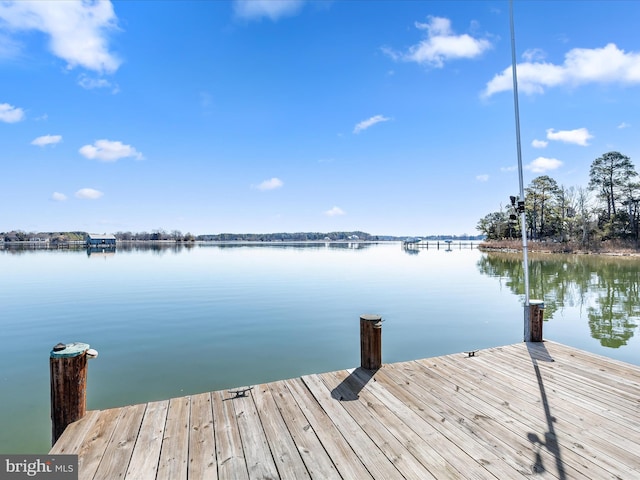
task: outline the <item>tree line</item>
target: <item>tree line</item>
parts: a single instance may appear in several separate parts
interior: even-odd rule
[[[196,235],[189,233],[183,234],[179,230],[167,231],[160,229],[152,232],[141,232],[137,233],[127,232],[117,232],[114,234],[118,240],[129,241],[164,241],[168,240],[181,241],[248,241],[260,242],[281,241],[324,241],[355,240],[378,240],[378,237],[362,231],[340,232],[331,232],[327,233],[317,232],[301,232],[289,233],[285,232],[277,233],[227,233]]]
[[[575,242],[583,246],[588,246],[594,242],[606,240],[618,240],[633,241],[638,246],[640,213],[638,207],[640,200],[640,185],[637,172],[630,158],[616,151],[610,151],[592,161],[589,172],[589,184],[585,187],[567,187],[559,184],[547,174],[534,178],[526,189],[524,203],[525,223],[524,227],[527,237],[533,240],[549,240],[561,242]],[[478,221],[477,228],[489,240],[499,240],[522,237],[521,217],[517,214],[517,201],[515,206],[509,205],[486,215]]]
[[[228,233],[196,235],[189,233],[184,234],[178,230],[167,231],[163,229],[156,229],[150,232],[144,231],[140,232],[120,231],[113,234],[117,240],[130,242],[157,241],[191,242],[196,241],[245,241],[262,242],[285,241],[340,241],[357,240],[364,241],[397,240],[401,237],[379,236],[360,231],[344,231],[323,233],[319,232],[273,233],[260,234],[256,233]],[[13,231],[0,233],[0,239],[9,242],[48,242],[52,243],[83,242],[89,233],[80,231],[68,232],[26,232],[19,230]]]

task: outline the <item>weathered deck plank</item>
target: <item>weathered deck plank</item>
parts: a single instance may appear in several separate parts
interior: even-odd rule
[[[221,480],[248,480],[249,476],[243,452],[242,445],[233,407],[233,404],[229,400],[230,396],[225,397],[223,392],[218,391],[211,394],[213,405],[214,433],[216,449],[216,457],[218,476]]]
[[[369,435],[366,430],[368,425],[361,425],[347,413],[343,405],[336,401],[318,375],[307,375],[302,378],[305,384],[339,431],[368,470],[375,479],[390,479],[403,478],[400,472],[396,467],[394,463],[389,461],[376,443]]]
[[[93,426],[102,413],[98,411],[89,411],[82,420],[71,424],[65,430],[66,435],[58,440],[52,448],[50,452],[52,454],[60,454],[77,453],[82,446],[89,431]]]
[[[93,479],[95,474],[117,424],[119,416],[123,409],[121,408],[115,408],[99,412],[99,416],[87,433],[84,441],[77,452],[79,456],[78,467],[79,471],[84,478],[89,479]],[[67,433],[65,429],[63,436]],[[80,420],[84,421],[86,417]],[[76,453],[70,451],[67,453]]]
[[[599,448],[602,444],[609,448],[610,444],[601,441],[598,435],[593,433],[599,426],[598,421],[588,415],[577,415],[575,407],[565,408],[568,403],[564,400],[557,402],[550,395],[546,400],[542,399],[538,384],[534,385],[527,382],[525,372],[514,371],[512,363],[504,367],[509,373],[503,373],[495,366],[490,366],[491,378],[487,378],[487,369],[483,365],[484,355],[465,363],[465,369],[459,368],[459,362],[454,359],[440,357],[441,361],[449,364],[457,379],[464,379],[467,383],[461,390],[470,403],[491,414],[491,406],[503,401],[509,420],[505,426],[531,442],[545,448],[538,452],[541,460],[557,462],[555,455],[562,453],[563,470],[570,469],[572,474],[579,470],[584,478],[607,478],[619,468],[620,463],[603,454]],[[512,382],[511,386],[507,383],[508,379]],[[515,396],[514,389],[519,393]]]
[[[554,402],[554,408],[563,413],[563,417],[572,423],[577,421],[588,422],[590,432],[595,425],[601,427],[600,433],[606,437],[606,442],[616,444],[623,449],[625,444],[624,438],[629,435],[631,439],[640,428],[640,424],[635,428],[638,421],[637,415],[631,414],[620,408],[615,400],[615,392],[604,393],[600,391],[595,397],[587,394],[582,394],[584,382],[592,383],[587,370],[582,382],[577,381],[573,383],[556,375],[555,382],[551,384],[553,390],[544,389],[544,393],[549,397],[557,398],[558,402]],[[541,377],[537,384],[525,385],[521,388],[527,388],[532,396],[536,395],[540,396],[545,383]],[[493,374],[501,372],[507,376],[511,373],[502,365],[493,363],[495,360],[492,355],[487,360]],[[545,367],[549,372],[553,372],[553,363]],[[514,381],[522,386],[522,379],[517,377]],[[598,386],[594,384],[593,389],[597,391]],[[581,434],[588,434],[589,432],[581,432]]]
[[[554,351],[554,344],[549,344],[548,349],[540,350],[541,347],[529,346],[530,355],[535,355],[541,351],[550,357],[547,361],[520,355],[514,355],[507,352],[498,350],[491,356],[493,360],[501,359],[522,368],[526,371],[531,371],[533,359],[537,365],[546,364],[550,380],[556,380],[557,387],[566,393],[570,393],[572,398],[578,398],[581,403],[586,401],[590,405],[612,407],[616,413],[621,415],[617,422],[623,425],[630,425],[640,429],[640,405],[633,393],[640,389],[640,384],[634,385],[625,378],[629,371],[618,370],[613,382],[611,374],[603,375],[598,368],[590,364],[579,365],[574,362],[563,362],[562,366],[557,368],[550,353]]]
[[[385,425],[384,419],[389,419],[373,409],[371,405],[362,404],[359,400],[357,383],[349,381],[349,372],[334,372],[321,375],[322,380],[331,391],[333,398],[339,397],[344,399],[341,404],[354,420],[367,434],[385,456],[390,463],[394,465],[400,474],[400,478],[410,478],[431,479],[435,478],[427,468],[411,453],[406,444],[406,436],[400,441]]]
[[[147,406],[136,443],[140,445],[140,448],[135,448],[127,470],[126,477],[142,480],[155,480],[157,473],[159,460],[169,404],[169,400],[157,402],[150,402]]]
[[[578,464],[576,468],[588,471],[595,471],[592,478],[607,478],[604,471],[611,473],[621,472],[623,478],[628,477],[631,471],[637,472],[632,476],[639,476],[640,456],[633,450],[628,448],[628,438],[637,438],[637,431],[617,422],[621,420],[618,414],[613,414],[605,405],[608,400],[600,393],[602,402],[599,406],[596,400],[580,397],[563,378],[551,375],[545,379],[526,370],[515,370],[527,366],[513,361],[507,365],[490,351],[482,357],[495,380],[510,379],[522,395],[513,398],[511,404],[514,408],[519,401],[520,410],[513,418],[526,419],[532,410],[546,411],[546,427],[538,425],[539,439],[555,431],[554,439],[567,461],[574,459]],[[552,373],[556,362],[548,362],[542,367]],[[585,380],[589,378],[589,371],[585,371]],[[572,457],[573,452],[584,459]],[[552,378],[560,381],[552,383],[548,380]],[[581,382],[572,388],[582,387]],[[535,368],[529,363],[530,370]]]
[[[295,445],[311,478],[321,480],[336,480],[341,478],[334,464],[324,448],[317,435],[284,382],[275,382],[267,385],[272,393],[275,402],[287,427]]]
[[[188,452],[188,436],[190,421],[190,411],[191,397],[182,397],[170,399],[167,415],[165,430],[160,456],[158,468],[157,479],[162,480],[187,480]]]
[[[471,392],[468,383],[472,377],[466,377],[464,372],[456,372],[455,377],[448,378],[442,377],[442,370],[448,366],[445,358],[438,368],[429,369],[434,384],[444,384],[434,391],[446,392],[448,387],[455,390],[459,413],[472,412],[472,417],[466,414],[469,421],[474,423],[478,427],[478,431],[488,431],[498,441],[505,444],[516,452],[522,463],[536,473],[544,472],[556,478],[564,478],[568,469],[570,474],[577,474],[568,466],[563,466],[558,469],[553,468],[557,464],[553,449],[545,449],[536,451],[534,457],[523,453],[531,450],[531,435],[536,431],[544,432],[546,428],[545,411],[541,408],[535,408],[521,412],[520,416],[515,418],[511,414],[508,408],[514,397],[514,392],[513,388],[504,389],[499,395],[492,385],[485,385],[483,389]],[[528,422],[522,421],[524,415],[528,415]],[[500,450],[506,450],[503,444]],[[447,375],[452,372],[447,369]],[[422,362],[417,363],[423,367]],[[472,363],[468,361],[467,366]]]
[[[507,478],[573,479],[640,478],[640,368],[551,342],[536,344],[519,344],[482,350],[474,358],[459,354],[387,365],[374,372],[358,369],[337,371],[255,386],[243,396],[219,391],[90,413],[67,428],[50,453],[79,454],[80,480],[114,479],[133,480],[256,479],[419,478],[492,480]]]
[[[250,479],[269,479],[278,478],[278,472],[269,447],[264,430],[253,399],[253,390],[247,394],[233,397],[227,401],[233,405],[242,443],[243,451]]]
[[[199,478],[211,480],[217,480],[217,468],[216,463],[213,414],[212,402],[210,393],[205,393],[192,396],[191,407],[189,438],[189,450],[188,477],[189,479]]]
[[[470,412],[458,413],[460,406],[450,400],[455,392],[454,388],[445,393],[442,399],[439,392],[435,392],[418,376],[405,370],[416,368],[413,364],[399,364],[390,368],[384,368],[376,376],[392,394],[402,399],[424,420],[444,436],[450,439],[458,447],[452,452],[455,456],[463,459],[460,470],[482,474],[485,469],[497,478],[522,478],[531,473],[530,465],[524,460],[518,452],[513,452],[508,445],[502,444],[492,437],[492,432],[483,430],[484,426],[476,426],[477,414]]]
[[[311,478],[285,422],[276,404],[268,385],[259,385],[251,391],[272,455],[279,477],[283,479],[302,480]]]
[[[371,475],[344,437],[329,417],[329,413],[324,411],[300,378],[284,381],[292,393],[298,405],[305,415],[322,444],[342,478],[371,479]]]
[[[359,393],[361,400],[386,419],[385,424],[399,439],[404,439],[413,455],[427,466],[433,476],[439,479],[457,479],[461,478],[476,479],[496,478],[487,471],[479,469],[469,472],[468,462],[464,461],[465,453],[461,451],[457,452],[460,448],[445,436],[443,436],[403,401],[392,394],[389,389],[379,383],[376,379],[372,380],[371,372],[360,369],[354,369],[352,379],[357,379],[364,388]],[[455,452],[455,455],[447,455],[440,452]]]
[[[123,408],[118,420],[117,426],[114,431],[106,448],[93,480],[113,480],[122,477],[122,465],[128,465],[133,453],[133,449],[136,442],[147,404],[140,404]]]

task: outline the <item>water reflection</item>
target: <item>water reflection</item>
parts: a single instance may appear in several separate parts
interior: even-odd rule
[[[112,248],[113,249],[100,249],[93,247],[95,248],[88,248],[86,251],[88,257],[95,259],[100,258],[107,259],[115,256],[116,250]]]
[[[531,255],[529,268],[530,298],[545,300],[545,320],[552,320],[555,314],[564,307],[576,307],[586,314],[591,336],[599,341],[603,347],[616,348],[626,345],[633,336],[640,317],[640,259],[625,257],[593,256],[584,255]],[[491,252],[481,257],[477,264],[479,271],[488,276],[500,278],[502,283],[515,294],[524,295],[524,273],[521,254],[512,253],[501,253]]]
[[[84,243],[74,244],[66,244],[62,247],[53,245],[36,245],[26,242],[18,244],[11,244],[1,245],[0,253],[21,254],[46,250],[53,252],[68,252],[85,253],[89,257],[99,255],[103,257],[107,254],[112,257],[116,252],[125,253],[149,252],[157,254],[172,253],[178,253],[198,248],[234,249],[241,248],[266,248],[302,250],[337,249],[360,250],[368,249],[381,242],[347,241],[328,242],[323,241],[319,242],[186,242],[182,243],[170,242],[118,242],[117,247],[96,246],[87,248]]]
[[[236,242],[214,243],[201,243],[197,246],[205,248],[217,248],[221,249],[238,248],[271,248],[293,250],[305,250],[336,249],[362,250],[367,249],[380,242],[359,242],[338,241],[336,242],[322,241],[320,242]]]

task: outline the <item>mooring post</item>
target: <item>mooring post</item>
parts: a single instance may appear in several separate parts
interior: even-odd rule
[[[378,370],[382,365],[382,345],[381,341],[382,323],[382,317],[379,315],[366,314],[360,316],[360,332],[361,354],[361,368],[369,370]]]
[[[56,442],[69,424],[78,420],[86,414],[86,397],[87,359],[97,357],[97,352],[89,348],[87,343],[74,342],[69,344],[60,343],[53,347],[50,356],[51,409],[52,431],[52,446]]]
[[[528,318],[525,324],[525,342],[542,342],[543,340],[544,302],[541,300],[530,300],[528,311]]]

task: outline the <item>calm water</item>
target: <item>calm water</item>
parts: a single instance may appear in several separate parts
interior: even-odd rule
[[[523,340],[522,267],[519,255],[483,254],[475,249],[425,250],[409,255],[397,244],[362,245],[358,248],[323,244],[308,246],[199,246],[177,249],[120,249],[114,254],[88,254],[84,251],[0,251],[0,426],[0,453],[46,453],[50,446],[48,353],[56,342],[82,341],[99,351],[99,357],[89,363],[88,409],[99,409],[358,366],[359,362],[359,315],[367,312],[383,315],[383,361],[393,362],[514,343]],[[531,298],[545,299],[545,338],[640,365],[640,354],[637,325],[640,314],[640,259],[549,256],[531,259]]]

